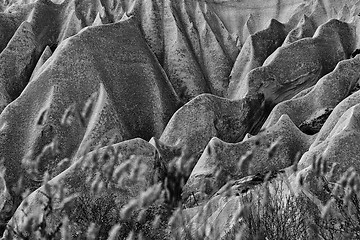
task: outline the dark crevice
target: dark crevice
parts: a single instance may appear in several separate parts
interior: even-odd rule
[[[348,95],[349,96],[354,93],[358,91],[359,89],[360,91],[360,82],[358,81],[355,85],[350,91]]]
[[[351,57],[353,58],[360,53],[360,49],[356,49],[352,52]]]
[[[321,115],[315,118],[308,120],[305,121],[299,125],[299,129],[304,133],[308,135],[313,135],[319,132],[321,128],[331,113],[333,109],[325,109],[325,112]]]

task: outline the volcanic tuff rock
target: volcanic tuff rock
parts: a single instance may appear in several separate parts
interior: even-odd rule
[[[165,74],[146,44],[133,20],[128,20],[118,23],[85,29],[75,36],[63,41],[50,58],[39,70],[39,74],[34,77],[20,97],[6,107],[1,116],[1,156],[7,169],[6,179],[9,190],[15,184],[24,170],[21,166],[22,159],[27,158],[30,162],[41,152],[44,146],[54,141],[61,150],[61,154],[54,156],[45,152],[39,164],[41,173],[47,171],[51,173],[53,168],[61,159],[78,155],[79,147],[85,147],[91,142],[91,149],[106,138],[110,139],[116,134],[118,142],[138,136],[148,140],[153,136],[159,137],[167,122],[178,106],[178,100]],[[25,183],[34,188],[38,186],[37,178]],[[95,92],[99,92],[89,100],[88,109],[84,111],[87,99]],[[18,142],[22,147],[16,149],[9,147]],[[41,123],[37,122],[44,112],[46,117]]]
[[[0,94],[1,95],[0,110],[1,111],[12,101],[17,98],[25,87],[27,83],[29,73],[31,73],[35,60],[36,41],[31,24],[27,22],[23,22],[18,28],[14,35],[4,50],[0,53],[0,63],[2,63],[0,76],[1,75],[0,85],[2,90]]]
[[[280,47],[286,36],[287,27],[276,20],[272,19],[268,27],[261,31],[257,32],[250,36],[248,38],[244,44],[240,53],[234,65],[233,70],[231,76],[228,95],[231,97],[238,91],[238,83],[243,81],[243,80],[249,72],[255,68],[262,66],[267,57],[272,53],[279,47]]]
[[[358,119],[359,109],[360,105],[356,104],[344,112],[326,138],[315,146],[311,147],[308,152],[306,152],[300,160],[299,164],[304,166],[308,166],[312,159],[309,159],[316,153],[321,154],[322,158],[328,162],[329,164],[334,163],[339,163],[338,172],[343,172],[352,166],[357,169],[359,168],[358,161],[359,148],[356,148],[357,143],[359,140],[359,133],[358,135],[359,128],[357,123]]]
[[[29,79],[29,81],[31,81],[37,73],[38,71],[45,62],[51,57],[52,53],[52,51],[49,46],[46,46],[43,52],[37,62],[31,75]]]
[[[283,114],[287,114],[298,127],[303,123],[307,121],[310,121],[322,115],[328,110],[331,112],[333,108],[349,95],[351,88],[352,90],[359,79],[360,69],[360,59],[358,55],[357,57],[339,62],[333,71],[321,78],[310,91],[302,96],[297,96],[296,98],[284,101],[275,106],[268,118],[262,127],[267,128],[273,126]]]
[[[301,20],[295,28],[291,30],[285,39],[283,45],[291,44],[292,43],[303,38],[310,37],[312,37],[315,32],[316,28],[313,23],[311,19],[305,15],[304,14]]]
[[[256,96],[251,98],[247,98],[239,100],[231,100],[208,94],[202,94],[193,99],[178,110],[174,114],[161,135],[160,140],[164,143],[171,146],[176,145],[182,147],[186,145],[190,153],[196,154],[201,153],[212,137],[219,137],[225,141],[232,142],[241,141],[247,132],[252,132],[254,127],[263,114],[263,100],[262,96]]]
[[[55,229],[57,225],[61,220],[64,213],[61,207],[62,200],[76,194],[76,198],[71,201],[73,201],[71,209],[66,210],[72,224],[69,230],[75,238],[80,232],[85,232],[89,224],[97,218],[101,224],[101,221],[109,221],[108,224],[115,224],[118,218],[122,206],[152,185],[155,173],[154,165],[155,161],[155,149],[148,143],[142,139],[136,138],[137,139],[128,140],[111,146],[98,149],[87,154],[60,174],[48,182],[50,190],[44,189],[44,186],[39,188],[29,195],[26,201],[21,204],[10,221],[10,224],[15,226],[15,232],[25,232],[27,219],[32,217],[34,213],[39,217],[38,213],[46,213],[42,205],[48,201],[47,194],[52,193],[54,204],[54,210],[47,219],[48,223],[48,229]],[[133,180],[131,174],[119,180],[122,183],[121,188],[112,182],[112,172],[111,168],[115,169],[122,166],[124,169],[127,164],[130,171],[134,171],[136,165],[142,168],[142,178],[137,180]],[[102,184],[105,190],[99,195],[90,181],[97,178],[98,183]],[[12,239],[22,239],[12,233],[12,231],[8,231],[3,235]],[[106,158],[102,158],[103,162],[96,162],[97,156],[106,156]],[[59,189],[60,184],[67,190],[62,193]],[[92,211],[91,206],[97,206],[96,213]],[[97,214],[104,214],[105,218],[95,215]],[[98,173],[109,171],[107,175]],[[106,233],[109,229],[102,229]],[[110,228],[105,225],[104,228]]]
[[[317,82],[319,78],[333,70],[338,62],[349,57],[355,49],[356,39],[356,33],[353,28],[349,24],[336,20],[330,20],[319,27],[312,38],[301,39],[289,45],[283,46],[277,49],[272,55],[267,58],[262,67],[257,68],[249,72],[244,80],[237,83],[237,91],[229,97],[237,99],[255,94],[262,93],[265,95],[265,99],[271,107],[282,101],[289,99],[298,93],[298,92],[311,86]]]
[[[234,181],[230,181],[221,189],[214,194],[211,199],[210,199],[201,206],[197,206],[185,209],[184,214],[187,220],[187,226],[190,230],[192,236],[196,236],[197,232],[200,230],[204,231],[207,238],[212,238],[211,232],[205,231],[207,223],[214,223],[214,232],[218,233],[217,237],[220,239],[233,239],[233,234],[239,227],[239,221],[236,219],[237,215],[241,214],[241,207],[248,203],[253,197],[257,200],[251,203],[251,208],[255,208],[259,207],[263,204],[262,200],[266,197],[263,190],[264,188],[263,178],[254,175]],[[278,173],[271,177],[268,182],[269,188],[269,194],[274,194],[277,189],[283,189],[285,193],[282,197],[286,198],[286,195],[289,190],[283,179],[287,178],[288,173]],[[225,196],[220,193],[224,191],[224,189],[230,189],[232,195],[228,196]],[[183,234],[181,239],[186,239],[185,234]],[[206,221],[202,221],[201,219],[206,219]],[[276,197],[281,198],[281,195]]]
[[[183,196],[185,200],[192,197],[196,198],[197,202],[201,202],[200,196],[204,194],[210,196],[229,180],[240,179],[249,175],[260,173],[262,174],[291,166],[297,154],[303,154],[309,148],[311,141],[311,137],[304,134],[297,128],[287,115],[283,115],[274,126],[259,134],[237,143],[232,144],[224,142],[217,138],[211,139],[194,168],[183,190]],[[251,158],[251,162],[244,162],[242,167],[239,167],[242,156],[247,156]],[[271,146],[276,143],[276,151],[271,152]],[[246,164],[251,166],[245,166]]]
[[[0,156],[4,165],[0,170],[0,220],[9,225],[3,239],[16,239],[14,232],[27,234],[27,220],[41,212],[50,229],[55,229],[64,214],[59,205],[60,198],[74,196],[66,212],[73,221],[68,234],[80,237],[90,224],[99,218],[88,218],[80,213],[82,207],[108,213],[101,234],[106,237],[111,226],[117,222],[123,205],[149,187],[155,192],[160,185],[151,185],[171,174],[169,163],[186,149],[186,156],[191,156],[191,171],[183,178],[185,186],[176,186],[188,218],[185,224],[192,225],[201,215],[201,207],[213,205],[208,220],[216,227],[221,239],[230,238],[237,224],[232,217],[249,193],[256,197],[269,171],[272,180],[268,183],[272,188],[283,182],[289,183],[281,188],[281,193],[289,197],[291,190],[288,186],[298,189],[298,177],[290,168],[295,159],[299,160],[299,169],[308,183],[313,181],[311,166],[313,159],[319,155],[330,163],[337,163],[336,176],[351,166],[359,170],[359,130],[358,121],[360,98],[357,86],[360,77],[358,49],[360,1],[311,0],[271,1],[200,0],[196,1],[176,0],[84,0],[40,0],[31,2],[2,4],[0,16]],[[128,163],[139,165],[144,176],[138,183],[130,176],[124,177],[122,187],[112,183],[109,170]],[[59,190],[59,183],[68,189],[64,196],[54,195],[54,211],[48,214],[42,205],[49,199],[43,193]],[[237,194],[227,199],[219,194],[223,189],[230,186]],[[307,194],[320,198],[321,190],[311,185]],[[24,200],[19,187],[22,181],[22,188],[31,192]],[[191,234],[206,226],[194,224]],[[100,184],[104,187],[101,193],[94,191]],[[246,165],[246,157],[252,160]],[[85,168],[90,161],[93,166]]]

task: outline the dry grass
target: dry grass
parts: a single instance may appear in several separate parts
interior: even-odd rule
[[[92,223],[82,230],[82,235],[77,237],[89,239],[190,239],[219,239],[219,234],[209,220],[208,216],[214,209],[200,205],[197,210],[199,214],[197,226],[189,226],[181,201],[181,192],[193,165],[191,158],[184,150],[182,156],[176,156],[165,167],[159,153],[155,153],[155,166],[159,168],[159,179],[152,186],[124,205],[122,209],[115,214],[109,214],[115,203],[102,199],[105,183],[100,180],[106,178],[111,184],[122,184],[119,179],[130,178],[135,181],[141,179],[141,165],[136,161],[125,161],[117,167],[113,164],[109,164],[110,160],[117,157],[113,150],[109,145],[108,150],[115,155],[111,156],[104,154],[95,156],[102,159],[92,159],[93,163],[104,163],[103,166],[89,167],[89,163],[85,164],[89,171],[97,171],[94,178],[88,179],[91,183],[91,194],[98,197],[92,201],[77,195],[62,199],[65,212],[74,211],[78,213],[78,218]],[[237,196],[241,199],[241,205],[235,217],[234,229],[225,236],[230,239],[307,239],[311,238],[326,239],[360,239],[360,182],[359,177],[354,170],[347,171],[341,179],[335,183],[329,182],[329,171],[325,161],[318,157],[313,164],[313,169],[318,179],[322,181],[324,193],[328,195],[328,201],[319,207],[303,194],[296,196],[283,193],[283,181],[273,184],[267,178],[260,184]],[[28,233],[18,232],[15,227],[7,226],[9,237],[4,239],[10,239],[14,236],[23,239],[74,239],[69,234],[69,227],[72,223],[66,213],[60,222],[49,231],[47,217],[53,212],[53,198],[55,193],[47,185],[49,176],[45,174],[43,184],[45,190],[43,193],[48,201],[44,202],[44,218],[28,218],[25,228]],[[220,194],[227,198],[234,196],[231,187]],[[269,149],[269,158],[276,150],[276,145],[272,145]],[[35,163],[29,174],[38,174]],[[25,192],[24,197],[28,195],[28,190],[18,186],[19,191]],[[241,163],[250,156],[249,154],[241,158]],[[76,204],[66,204],[75,198]],[[62,186],[57,186],[57,191],[63,191]],[[296,160],[292,169],[297,171]],[[244,164],[239,164],[239,168],[244,168]],[[108,207],[104,206],[104,202],[109,203]],[[55,148],[50,150],[59,151]]]

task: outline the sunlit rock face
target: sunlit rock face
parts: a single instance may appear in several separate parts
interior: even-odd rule
[[[302,154],[310,147],[311,137],[304,134],[294,125],[287,115],[283,115],[273,127],[255,136],[238,143],[226,143],[217,138],[213,138],[208,144],[193,170],[183,190],[183,196],[185,200],[189,199],[193,195],[196,197],[198,202],[203,200],[202,194],[210,196],[226,183],[227,179],[238,179],[259,173],[264,174],[271,171],[274,171],[288,167],[292,165],[293,161],[298,153]],[[238,166],[241,160],[240,156],[245,156],[251,152],[251,162],[248,168]],[[269,153],[270,145],[278,141],[278,149],[275,154]],[[201,191],[206,182],[207,188]],[[220,173],[219,179],[215,176]]]
[[[105,147],[92,152],[75,164],[72,165],[64,171],[55,177],[48,183],[52,192],[56,192],[58,186],[63,183],[65,188],[69,190],[62,195],[58,194],[53,198],[54,204],[54,210],[51,215],[47,216],[47,220],[49,224],[47,228],[49,230],[55,229],[64,214],[69,214],[69,218],[72,219],[72,226],[69,230],[72,236],[76,237],[81,236],[81,232],[86,232],[88,225],[97,218],[101,220],[97,214],[101,214],[109,223],[102,231],[105,233],[110,230],[111,224],[115,224],[119,218],[121,207],[133,198],[137,197],[140,193],[152,185],[155,173],[154,166],[154,147],[144,140],[137,138],[112,145],[111,150]],[[27,203],[30,207],[26,207],[23,201],[19,208],[26,210],[20,214],[15,214],[11,221],[16,225],[15,232],[26,232],[26,222],[22,222],[22,219],[29,217],[34,213],[41,213],[43,204],[48,199],[43,193],[45,187],[40,187],[29,195]],[[122,164],[137,161],[138,165],[142,167],[144,175],[141,180],[133,181],[130,176],[123,179],[121,188],[110,183],[112,176],[100,175],[99,171],[106,171],[106,166],[117,168]],[[66,213],[60,208],[61,199],[69,197],[73,194],[79,194],[78,198],[74,199],[73,208]],[[100,194],[93,192],[93,185],[86,179],[94,179],[97,178],[106,186],[106,190]],[[102,156],[109,154],[109,160],[95,163],[91,161],[95,155]],[[8,231],[6,238],[19,239],[23,239]],[[96,212],[92,212],[91,206],[97,206]],[[114,153],[121,155],[121,157],[115,157]],[[131,159],[126,159],[131,155]]]
[[[141,137],[148,140],[153,136],[159,137],[168,121],[179,105],[179,101],[167,77],[143,38],[135,21],[131,19],[117,23],[84,29],[76,35],[63,41],[49,59],[39,68],[21,96],[6,107],[1,115],[2,137],[1,155],[5,160],[4,164],[8,171],[5,177],[10,190],[25,170],[21,165],[23,159],[33,160],[42,153],[38,163],[40,171],[36,179],[26,177],[26,185],[32,188],[37,187],[37,181],[42,180],[42,175],[46,170],[51,174],[59,161],[64,158],[71,158],[81,156],[84,148],[93,149],[98,145],[104,145],[114,137],[118,142],[136,137]],[[42,151],[43,147],[53,142],[60,149],[57,155]],[[9,146],[20,141],[22,145],[15,149]]]
[[[297,188],[297,176],[289,170],[296,158],[299,163],[298,168],[308,182],[312,181],[310,168],[314,157],[320,154],[325,161],[337,164],[336,176],[351,166],[359,171],[359,93],[360,65],[358,53],[360,32],[359,23],[360,4],[356,1],[314,0],[269,1],[201,0],[84,0],[5,1],[1,5],[0,24],[0,157],[3,162],[0,181],[0,205],[1,231],[5,230],[3,239],[15,239],[30,235],[27,224],[31,216],[42,214],[49,224],[47,228],[55,230],[64,215],[70,214],[71,226],[69,234],[80,238],[94,220],[80,215],[79,210],[86,201],[89,209],[97,207],[102,202],[101,210],[110,211],[101,234],[107,240],[107,232],[118,222],[123,205],[159,181],[159,188],[167,188],[164,179],[172,177],[170,163],[186,149],[188,171],[181,176],[182,186],[172,189],[188,215],[187,225],[194,223],[200,214],[199,206],[216,206],[208,213],[219,234],[219,239],[231,239],[231,233],[237,226],[230,213],[236,211],[247,191],[257,195],[256,190],[263,182],[267,173],[272,172],[272,187],[285,179],[289,186]],[[65,214],[58,206],[51,214],[47,214],[42,205],[46,198],[41,192],[56,188],[63,182],[68,191],[57,200],[75,195],[75,201]],[[122,186],[112,185],[109,169],[123,165],[127,160],[142,167],[143,178],[136,182],[126,177]],[[228,183],[238,190],[236,197],[224,198],[217,193]],[[104,193],[94,192],[93,178],[103,183]],[[89,161],[96,165],[91,171],[82,165]],[[242,165],[245,157],[252,157],[249,166]],[[284,186],[283,193],[287,195],[291,191]],[[312,194],[321,195],[315,187]],[[27,189],[30,196],[21,195]],[[44,185],[44,176],[49,183]]]
[[[321,122],[324,123],[327,117],[338,104],[350,94],[350,92],[355,86],[359,79],[359,59],[359,55],[354,58],[339,62],[334,70],[320,79],[316,85],[307,93],[302,96],[296,96],[293,98],[282,102],[276,105],[263,126],[263,128],[268,128],[275,124],[283,114],[288,114],[293,121],[301,130],[310,134],[317,133],[320,129],[317,125],[316,120],[320,121],[322,116],[326,118]]]
[[[356,41],[356,34],[348,24],[337,20],[330,20],[319,27],[312,38],[301,39],[290,44],[279,48],[270,56],[265,61],[262,67],[257,68],[248,73],[243,81],[238,82],[238,91],[231,97],[236,98],[241,98],[261,92],[265,95],[265,99],[273,106],[296,95],[299,91],[303,90],[315,84],[319,78],[333,70],[339,61],[347,59],[355,49]]]

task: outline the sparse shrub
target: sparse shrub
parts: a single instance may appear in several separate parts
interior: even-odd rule
[[[251,191],[246,194],[243,203],[247,207],[248,211],[243,220],[245,227],[243,233],[242,239],[280,239],[308,239],[307,234],[307,229],[308,225],[306,213],[307,213],[306,204],[301,198],[300,196],[289,195],[285,195],[282,187],[283,181],[279,185],[275,186],[274,193],[270,193],[269,185],[265,183],[258,188],[253,192]]]
[[[21,239],[72,239],[76,237],[90,239],[195,239],[219,239],[219,235],[209,217],[214,210],[210,205],[196,206],[198,215],[197,221],[190,224],[184,209],[181,197],[182,189],[194,165],[194,158],[184,150],[179,154],[173,154],[173,159],[162,159],[161,153],[157,151],[154,157],[154,165],[157,170],[157,174],[154,178],[154,184],[123,205],[121,210],[117,209],[116,195],[107,193],[104,189],[112,185],[121,186],[125,178],[135,182],[142,178],[143,171],[140,159],[122,159],[121,164],[115,168],[115,163],[119,158],[110,141],[104,154],[94,154],[93,158],[82,167],[94,172],[93,177],[86,179],[87,183],[91,185],[89,192],[59,200],[64,201],[62,212],[63,216],[61,220],[50,228],[46,218],[53,213],[54,196],[55,192],[47,186],[47,182],[51,176],[45,174],[43,183],[45,200],[43,204],[44,216],[28,217],[25,226],[26,233],[18,232],[16,227],[7,226],[8,234],[4,239],[10,239],[14,236]],[[323,239],[360,239],[360,180],[355,171],[350,170],[336,183],[329,182],[329,171],[327,164],[320,157],[314,160],[313,169],[318,179],[322,181],[324,193],[328,195],[328,201],[320,208],[302,193],[296,196],[284,190],[290,185],[276,177],[278,173],[270,173],[265,176],[253,181],[252,185],[239,193],[234,193],[229,181],[224,185],[218,196],[227,198],[237,197],[242,201],[233,217],[235,225],[231,231],[225,236],[229,239],[309,239],[313,237]],[[62,122],[71,125],[73,121],[78,120],[84,125],[96,100],[96,94],[93,94],[86,103],[82,112],[72,112],[76,110],[73,106],[66,110]],[[239,169],[245,172],[249,170],[252,153],[248,153],[240,158]],[[82,226],[81,233],[77,236],[70,236],[70,226],[75,222],[91,223],[87,226]],[[29,173],[39,178],[38,161],[33,161]],[[21,177],[18,186],[14,191],[18,193],[23,192],[24,199],[31,190],[22,188]],[[43,151],[59,152],[55,141],[44,147]],[[59,173],[71,164],[69,158],[59,163]],[[270,158],[277,149],[277,141],[269,147],[268,153]],[[219,183],[224,180],[221,168],[215,176]],[[40,115],[41,125],[46,119],[46,113]],[[297,163],[299,155],[294,162],[293,170],[297,172]],[[65,190],[60,184],[55,190],[60,192]],[[77,219],[70,219],[70,214],[75,215]],[[274,183],[269,181],[275,177]],[[70,118],[74,113],[76,117]],[[100,179],[106,179],[106,183]]]
[[[318,231],[318,235],[320,239],[360,239],[360,178],[357,172],[353,168],[349,168],[340,178],[337,182],[332,182],[334,167],[330,168],[330,172],[326,167],[327,163],[321,157],[317,159],[318,164],[313,164],[313,170],[315,171],[317,179],[322,187],[323,193],[327,195],[327,201],[323,204],[314,209],[315,224]]]

